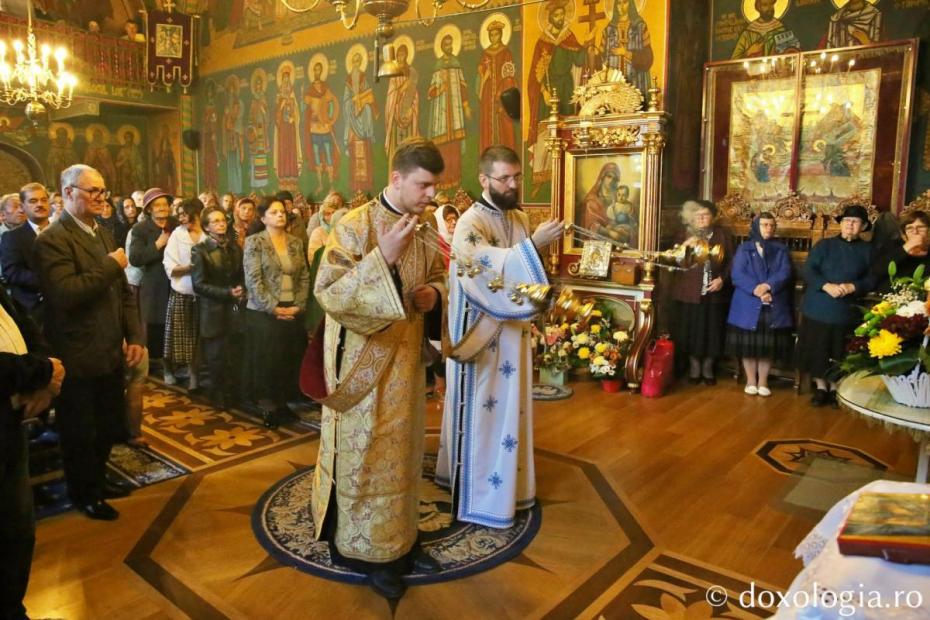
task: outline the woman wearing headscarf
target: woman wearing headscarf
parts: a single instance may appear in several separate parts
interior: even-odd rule
[[[734,291],[729,312],[726,344],[727,354],[741,358],[747,381],[744,392],[750,395],[771,396],[768,385],[768,376],[773,359],[785,360],[790,357],[792,346],[791,279],[791,261],[786,245],[774,239],[777,221],[771,213],[763,212],[752,221],[749,239],[738,246],[733,259],[731,274]]]
[[[805,292],[802,304],[802,315],[799,327],[796,354],[798,370],[809,373],[817,386],[810,403],[816,407],[835,403],[836,382],[828,380],[828,370],[832,362],[843,358],[847,338],[862,317],[855,305],[858,299],[874,287],[875,277],[870,271],[871,245],[860,238],[860,233],[871,228],[866,209],[860,205],[849,205],[835,218],[840,224],[840,234],[823,240],[813,247],[804,265]]]
[[[726,229],[714,223],[717,209],[713,202],[703,200],[688,200],[681,207],[689,223],[683,244],[690,245],[705,242],[712,246],[721,244],[724,254],[724,261],[716,262],[709,260],[702,265],[686,270],[673,272],[671,291],[674,315],[672,327],[672,334],[676,347],[689,360],[688,381],[696,385],[703,380],[706,385],[715,385],[715,361],[723,352],[727,306],[730,298],[729,283],[733,252],[732,237]]]
[[[326,197],[322,203],[319,210],[319,225],[310,233],[308,243],[308,262],[312,263],[315,255],[318,250],[325,246],[328,237],[334,226],[333,215],[340,210],[344,210],[344,201],[341,195],[335,192],[330,192]]]
[[[437,208],[434,213],[437,224],[439,239],[439,245],[442,249],[446,268],[448,269],[450,261],[452,237],[458,220],[460,216],[459,211],[452,204],[445,204]]]

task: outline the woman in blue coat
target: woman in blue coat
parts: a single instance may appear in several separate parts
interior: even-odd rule
[[[791,262],[786,245],[774,240],[776,221],[772,214],[763,212],[752,221],[749,239],[737,248],[732,265],[731,277],[734,290],[729,313],[726,346],[728,354],[741,358],[747,381],[744,392],[750,395],[771,396],[768,384],[768,375],[774,359],[789,360],[792,347]]]

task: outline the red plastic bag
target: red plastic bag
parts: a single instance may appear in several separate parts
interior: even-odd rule
[[[652,341],[646,351],[644,373],[641,389],[642,395],[649,398],[655,398],[663,396],[671,384],[674,378],[674,343],[666,336],[662,336],[656,340]]]

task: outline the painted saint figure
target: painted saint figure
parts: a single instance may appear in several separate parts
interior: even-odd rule
[[[584,68],[592,66],[594,50],[592,46],[593,38],[582,45],[570,29],[574,16],[575,4],[566,0],[549,0],[540,10],[542,33],[534,48],[529,73],[527,88],[530,112],[526,144],[532,155],[532,163],[534,192],[549,180],[551,163],[545,144],[546,134],[539,131],[539,123],[548,117],[550,96],[554,89],[559,99],[559,114],[571,115],[576,112],[570,100],[575,87],[579,85]]]
[[[104,135],[104,129],[97,125],[90,127],[91,139],[85,152],[84,163],[98,170],[107,182],[113,182],[116,178],[115,166]]]
[[[306,105],[304,112],[304,127],[309,136],[309,144],[304,144],[304,149],[307,154],[306,162],[311,171],[315,171],[319,190],[324,190],[323,175],[327,176],[331,187],[334,179],[338,176],[339,154],[334,135],[334,126],[340,115],[339,101],[325,80],[323,62],[312,62],[313,81],[305,88],[303,98]]]
[[[131,130],[122,131],[123,139],[123,144],[119,151],[115,162],[116,176],[115,193],[125,196],[146,186],[144,176],[144,162],[139,145],[135,143],[135,132]]]
[[[732,55],[734,59],[765,56],[790,51],[797,51],[796,39],[785,27],[776,14],[776,0],[755,0],[754,7],[758,13],[759,17],[749,23],[739,36]],[[785,36],[793,42],[785,44],[778,45],[778,40]]]
[[[266,87],[266,76],[264,70],[256,69],[253,73],[251,84],[252,97],[249,108],[246,135],[249,147],[250,177],[250,184],[252,188],[259,188],[264,187],[268,184],[269,168],[269,150],[268,129],[269,119],[267,103],[265,99]]]
[[[280,189],[296,188],[302,160],[301,145],[299,134],[298,120],[300,112],[292,81],[293,65],[286,60],[278,70],[278,89],[275,110],[275,155],[274,162]]]
[[[347,77],[343,100],[345,119],[345,128],[344,139],[349,161],[349,192],[371,191],[373,181],[372,142],[374,135],[373,121],[378,116],[374,106],[374,92],[368,83],[363,64],[363,55],[359,52],[354,52],[351,59],[351,68]]]
[[[242,120],[243,116],[243,111],[239,93],[239,79],[235,76],[230,76],[226,82],[226,104],[223,117],[223,150],[226,166],[226,190],[239,195],[243,190],[242,177],[242,165],[244,161],[244,146]]]
[[[203,139],[203,177],[206,190],[215,190],[219,187],[217,175],[218,167],[218,151],[217,146],[218,118],[215,100],[215,89],[216,85],[213,80],[208,80],[206,87],[206,99],[201,130]]]
[[[153,154],[154,185],[173,195],[177,192],[178,185],[178,175],[174,150],[170,136],[170,128],[166,123],[161,126],[159,139]]]
[[[648,27],[640,15],[633,0],[615,0],[613,14],[608,25],[606,26],[601,44],[601,54],[604,65],[612,69],[620,69],[629,83],[637,87],[645,98],[651,86],[650,69],[653,63],[653,55]]]
[[[55,134],[50,146],[46,162],[52,179],[56,187],[60,182],[61,172],[72,164],[77,161],[78,157],[73,147],[73,129],[69,135],[70,126],[66,126],[61,124],[57,125],[53,124]]]
[[[386,138],[386,151],[390,161],[398,145],[407,139],[420,136],[419,123],[419,94],[417,89],[418,75],[417,70],[408,63],[409,56],[408,45],[398,43],[396,53],[396,60],[400,68],[400,75],[390,78],[388,85],[387,100],[385,110]]]
[[[507,89],[517,87],[516,70],[512,54],[503,41],[505,25],[502,21],[494,20],[487,24],[488,45],[484,51],[478,67],[478,94],[481,112],[479,138],[480,152],[493,145],[503,145],[516,149],[514,122],[506,112],[500,98],[501,93]]]
[[[850,0],[847,4],[836,11],[830,18],[826,41],[826,47],[833,48],[865,45],[879,41],[881,37],[882,17],[881,11],[866,0]]]
[[[440,48],[428,91],[428,98],[430,102],[429,137],[440,150],[445,166],[445,170],[438,185],[440,189],[459,185],[461,180],[461,161],[465,135],[465,120],[471,118],[471,112],[467,97],[467,87],[461,65],[455,54],[454,44],[456,40],[452,33],[458,34],[459,47],[461,43],[461,36],[457,28],[446,26],[437,35],[440,39]]]

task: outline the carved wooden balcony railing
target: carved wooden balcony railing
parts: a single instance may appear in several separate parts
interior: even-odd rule
[[[33,25],[38,44],[49,44],[54,48],[60,45],[69,50],[66,67],[79,78],[76,95],[92,95],[101,93],[99,86],[123,87],[149,90],[149,85],[145,78],[144,52],[146,47],[141,43],[122,39],[103,34],[93,33],[65,24],[34,20]],[[0,13],[0,36],[7,41],[18,39],[25,41],[27,33],[26,20],[4,13]],[[12,52],[10,49],[6,58],[9,63]]]

